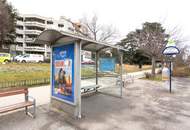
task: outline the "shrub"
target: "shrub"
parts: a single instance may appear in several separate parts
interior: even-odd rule
[[[162,70],[160,68],[157,72],[157,74],[162,74]]]
[[[50,59],[46,59],[45,58],[44,63],[50,63]]]
[[[180,77],[186,77],[190,76],[190,67],[185,66],[187,67],[184,66],[182,67],[175,67],[173,71],[173,76]]]
[[[145,74],[145,78],[146,78],[148,79],[152,77],[151,73],[147,72],[143,73]]]

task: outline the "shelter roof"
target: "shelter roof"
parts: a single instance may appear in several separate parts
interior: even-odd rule
[[[78,41],[82,42],[82,49],[85,50],[92,51],[94,52],[99,51],[106,48],[114,48],[120,50],[127,51],[122,46],[116,45],[112,45],[107,43],[101,42],[96,41],[88,38],[84,36],[78,34],[74,34],[62,31],[52,30],[54,29],[49,29],[44,31],[38,36],[38,37],[35,42],[43,44],[49,44],[50,46],[58,43],[69,43]]]

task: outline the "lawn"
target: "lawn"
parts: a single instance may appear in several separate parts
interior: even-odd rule
[[[160,74],[158,74],[154,77],[150,77],[148,78],[144,77],[146,78],[141,78],[143,79],[155,81],[162,81],[162,75]]]
[[[139,71],[151,69],[151,65],[143,65],[141,69],[140,69],[138,65],[134,65],[124,64],[123,67],[123,71],[126,73],[136,72]],[[116,68],[116,72],[119,72],[120,67],[117,63]]]
[[[50,72],[50,65],[45,63],[41,64],[36,64],[32,63],[28,64],[18,63],[11,63],[7,64],[0,64],[0,82],[11,81],[18,81],[25,80],[40,79],[49,78]]]
[[[173,72],[173,76],[178,77],[190,77],[190,67],[188,66],[178,66],[180,67],[175,67]]]
[[[34,63],[9,63],[7,64],[0,64],[0,88],[4,86],[6,87],[13,86],[11,85],[15,86],[15,82],[17,83],[16,86],[22,86],[20,85],[26,86],[30,86],[42,84],[49,84],[50,70],[50,64],[46,63],[40,63],[42,64]],[[84,78],[91,78],[95,77],[95,66],[90,66],[86,65],[88,66],[83,66],[81,70],[81,77]],[[143,70],[150,69],[151,66],[143,66],[142,70],[137,67],[139,66],[129,65],[124,65],[124,72],[134,72]],[[99,73],[99,76],[106,76],[111,75],[108,73]],[[119,73],[119,67],[120,66],[116,65],[116,75],[118,71]]]

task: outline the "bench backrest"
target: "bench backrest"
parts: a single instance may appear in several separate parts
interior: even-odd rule
[[[23,94],[27,95],[28,93],[28,88],[21,88],[19,89],[12,89],[1,91],[0,92],[0,97],[12,96],[15,95]]]

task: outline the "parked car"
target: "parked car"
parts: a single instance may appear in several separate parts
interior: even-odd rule
[[[19,62],[25,63],[32,62],[43,62],[44,60],[44,56],[43,55],[35,54],[25,54],[25,55],[18,57],[17,60]]]
[[[87,60],[85,60],[80,63],[84,64],[95,64],[95,62],[93,60],[89,59]]]
[[[6,62],[10,62],[11,60],[11,55],[8,53],[0,53],[0,63]]]
[[[13,56],[13,61],[19,61],[17,60],[23,56],[24,55],[18,55],[14,57]]]

